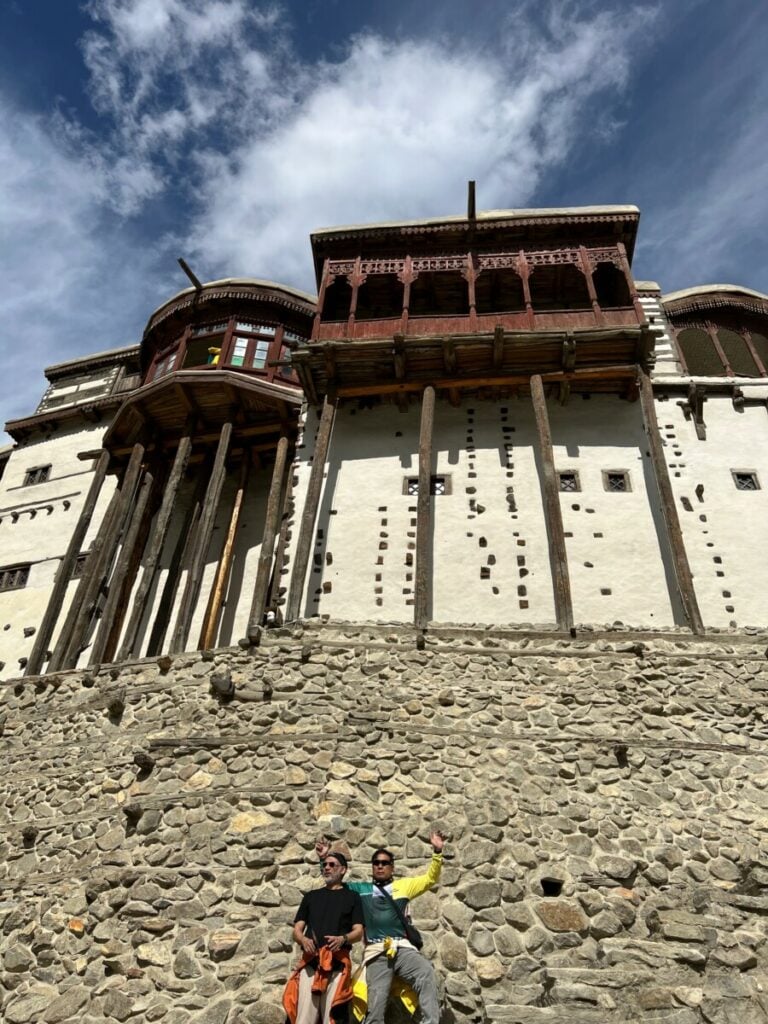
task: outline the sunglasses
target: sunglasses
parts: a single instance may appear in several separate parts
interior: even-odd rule
[[[390,860],[372,860],[372,866],[379,866],[377,867],[386,866],[390,866],[393,862]]]
[[[343,866],[339,862],[326,860],[323,863],[323,867],[337,868]]]

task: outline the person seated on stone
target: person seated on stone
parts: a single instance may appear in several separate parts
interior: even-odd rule
[[[289,979],[283,995],[283,1006],[291,1024],[329,1024],[330,1020],[343,1024],[349,1020],[348,1012],[352,997],[350,946],[363,937],[363,911],[360,896],[342,882],[348,866],[346,858],[340,851],[323,857],[322,864],[324,887],[305,893],[294,920],[293,937],[303,951],[302,958]]]
[[[408,914],[409,901],[434,887],[440,879],[446,837],[435,829],[430,836],[433,853],[427,872],[418,876],[394,879],[395,858],[391,851],[382,848],[375,850],[371,858],[372,882],[347,882],[348,888],[361,895],[364,916],[365,942],[363,962],[354,980],[354,1012],[357,1019],[366,1018],[366,1024],[384,1024],[387,1003],[391,990],[400,996],[407,1009],[412,1013],[420,1006],[422,1024],[439,1024],[440,1012],[436,978],[432,965],[420,951],[420,938],[410,922]],[[316,850],[321,860],[331,854],[331,845],[324,835],[316,842]]]

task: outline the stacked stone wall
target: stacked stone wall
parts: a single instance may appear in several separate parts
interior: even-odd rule
[[[414,902],[414,916],[441,978],[446,1022],[487,1021],[522,1024],[637,1020],[670,1024],[750,1024],[768,1019],[768,671],[765,637],[733,636],[694,641],[681,636],[593,635],[581,640],[456,630],[439,632],[419,648],[408,630],[324,627],[268,632],[261,645],[4,683],[0,718],[3,783],[0,792],[0,1018],[10,1024],[124,1021],[205,1024],[281,1024],[280,991],[292,961],[290,923],[302,892],[319,883],[312,846],[320,830],[349,846],[353,877],[364,878],[370,849],[384,843],[395,851],[401,872],[417,873],[426,866],[430,825],[445,827],[452,835],[441,887]]]

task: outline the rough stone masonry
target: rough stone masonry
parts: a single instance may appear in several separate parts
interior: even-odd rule
[[[729,634],[695,640],[679,635],[594,634],[578,640],[466,629],[434,631],[420,650],[410,629],[315,626],[268,632],[260,646],[110,666],[3,683],[0,722],[3,779],[0,804],[0,1017],[9,1024],[130,1021],[196,1024],[281,1024],[280,991],[293,958],[289,924],[303,891],[319,883],[313,840],[323,830],[350,847],[354,877],[365,877],[370,849],[383,843],[395,849],[401,870],[415,873],[427,863],[429,827],[436,823],[453,834],[442,885],[414,903],[414,915],[444,985],[444,1020],[531,1024],[642,1021],[669,1024],[755,1024],[768,1020],[768,669],[765,637]]]

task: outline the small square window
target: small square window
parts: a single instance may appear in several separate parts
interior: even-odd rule
[[[30,567],[28,564],[0,568],[0,591],[6,591],[24,588],[27,584]]]
[[[580,484],[578,474],[574,471],[558,472],[559,484],[559,490],[563,492],[576,492],[580,491]]]
[[[432,476],[430,480],[430,493],[437,496],[444,496],[451,494],[450,477],[442,476]],[[410,477],[405,479],[404,484],[403,494],[409,496],[417,496],[419,489],[418,482],[418,477]]]
[[[735,483],[736,489],[743,491],[755,491],[760,489],[757,474],[753,472],[743,471],[732,471],[732,475]]]
[[[630,485],[629,472],[622,470],[616,470],[612,471],[603,471],[603,477],[604,489],[609,492],[617,493],[622,492],[629,492],[631,489]]]
[[[27,470],[25,474],[23,486],[39,484],[47,481],[50,478],[51,464],[43,466],[35,467]]]

